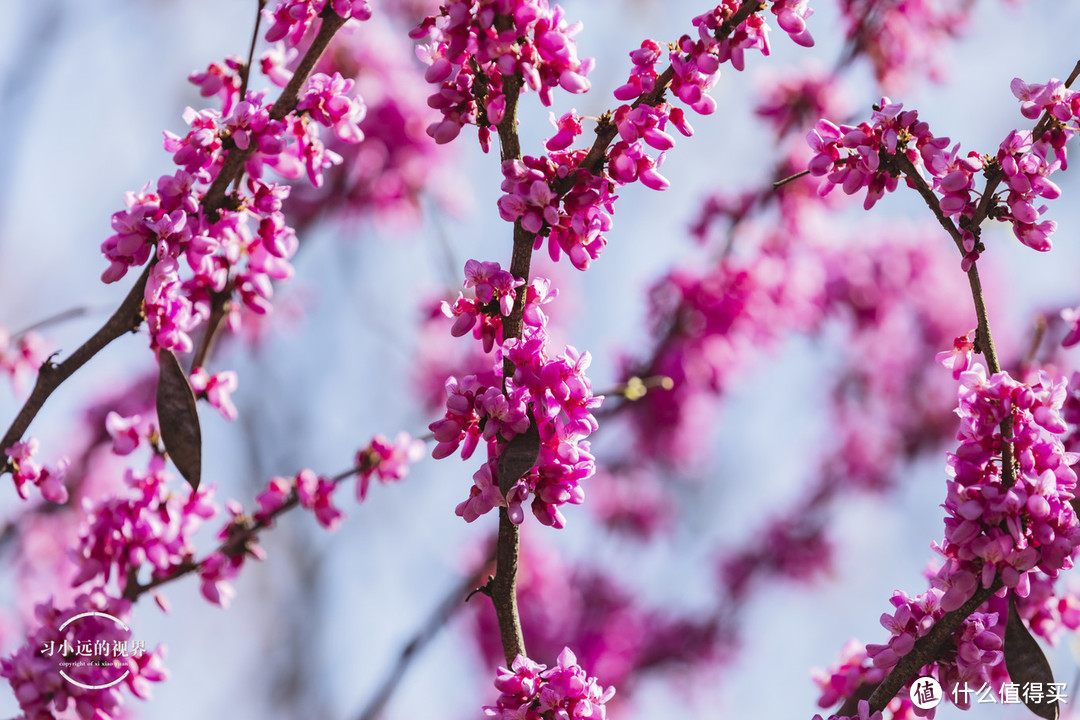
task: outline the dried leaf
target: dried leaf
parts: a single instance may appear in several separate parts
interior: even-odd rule
[[[159,353],[159,364],[160,370],[156,402],[161,435],[165,448],[176,467],[194,491],[198,488],[201,477],[201,433],[194,392],[174,352],[162,349]]]
[[[1012,682],[1022,688],[1037,683],[1042,687],[1047,688],[1054,682],[1052,671],[1041,647],[1024,624],[1016,609],[1014,597],[1010,596],[1008,616],[1003,650],[1006,667]],[[1048,720],[1059,720],[1059,709],[1057,699],[1050,699],[1044,695],[1040,702],[1029,701],[1022,693],[1021,698],[1030,710],[1037,715]]]
[[[498,469],[499,485],[504,497],[517,481],[536,465],[540,450],[540,440],[536,422],[532,421],[529,428],[524,432],[517,435],[507,443],[500,455]]]

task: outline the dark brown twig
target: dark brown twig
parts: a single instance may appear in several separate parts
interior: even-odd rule
[[[8,448],[21,439],[48,398],[62,383],[111,342],[125,334],[136,330],[143,323],[142,308],[145,287],[153,266],[152,262],[145,268],[137,281],[116,311],[96,333],[59,365],[53,364],[51,358],[40,367],[33,390],[0,442],[0,449]],[[5,468],[10,468],[10,461],[5,458]]]

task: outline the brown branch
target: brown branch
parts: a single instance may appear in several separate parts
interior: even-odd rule
[[[496,572],[490,583],[490,594],[498,620],[504,655],[508,668],[517,656],[526,654],[517,601],[517,579],[520,540],[519,529],[510,519],[508,507],[499,507],[499,528],[495,551]],[[520,73],[502,77],[503,91],[506,102],[505,112],[497,127],[502,162],[521,159],[521,150],[517,127],[517,107],[523,80]],[[512,259],[509,273],[518,278],[529,279],[534,235],[523,228],[519,219],[514,223]],[[503,337],[507,339],[520,337],[522,331],[525,293],[524,288],[516,294],[511,314],[503,319]],[[498,16],[495,21],[497,30],[503,31],[511,26],[513,20],[507,16]],[[512,362],[507,358],[504,362],[504,377],[508,378],[515,372]]]
[[[870,713],[883,711],[885,707],[899,691],[903,687],[916,677],[920,669],[937,661],[946,649],[953,633],[959,628],[963,621],[1000,589],[1002,585],[1000,578],[996,578],[988,588],[980,588],[959,608],[946,614],[939,619],[927,634],[916,641],[912,650],[901,658],[882,682],[877,686],[869,697]],[[846,701],[839,711],[840,715],[855,716],[858,699],[854,696]]]
[[[143,321],[142,309],[145,287],[154,263],[149,263],[115,312],[97,332],[64,361],[58,365],[52,363],[51,358],[43,363],[30,396],[25,402],[0,442],[0,450],[6,449],[21,439],[48,398],[62,383],[111,342],[125,334],[137,330]],[[11,468],[10,461],[5,457],[3,469]]]
[[[131,602],[137,601],[139,597],[151,590],[181,578],[202,568],[210,557],[220,552],[231,558],[248,552],[262,530],[269,528],[276,518],[301,504],[299,495],[295,487],[283,504],[263,517],[254,520],[241,517],[230,527],[228,536],[216,549],[200,560],[189,559],[175,566],[165,574],[153,577],[144,584],[138,583],[137,572],[129,575],[123,589],[122,597]],[[368,468],[363,465],[358,465],[331,477],[332,481],[336,484]]]
[[[231,295],[231,282],[224,292],[215,292],[211,294],[211,308],[206,329],[194,354],[189,371],[199,367],[205,367],[206,360],[213,346],[215,340],[227,317],[226,308]]]
[[[262,11],[266,4],[266,0],[258,0],[257,5],[256,20],[252,35],[247,62],[240,70],[242,82],[239,93],[239,100],[244,101],[250,78],[255,49],[257,44],[258,37],[262,16]]]
[[[976,261],[972,262],[967,272],[969,283],[977,318],[976,347],[983,355],[990,373],[998,373],[1002,370],[991,331],[988,312]],[[942,212],[939,199],[908,157],[901,151],[895,155],[899,169],[906,177],[910,186],[920,194],[940,224],[953,240],[961,254],[965,254],[962,231]],[[1002,484],[1009,489],[1015,484],[1016,478],[1012,452],[1012,443],[1006,439],[1012,436],[1012,418],[1010,413],[1001,423]],[[991,194],[990,178],[984,194],[984,199]]]

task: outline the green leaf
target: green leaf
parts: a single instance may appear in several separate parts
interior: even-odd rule
[[[201,431],[194,393],[176,355],[170,350],[161,349],[159,353],[159,365],[160,369],[156,403],[161,436],[166,450],[177,469],[193,490],[197,490],[201,479]]]
[[[1012,682],[1022,688],[1037,683],[1046,688],[1054,682],[1052,671],[1041,647],[1024,624],[1016,609],[1014,596],[1010,595],[1008,616],[1003,649],[1006,668]],[[1033,702],[1025,699],[1022,694],[1021,698],[1030,710],[1038,716],[1047,720],[1058,720],[1059,716],[1058,700],[1043,697],[1041,702]]]
[[[505,496],[517,481],[534,467],[538,459],[540,448],[540,440],[536,422],[531,420],[530,426],[526,431],[515,436],[507,444],[503,449],[499,459],[498,470],[499,488]]]

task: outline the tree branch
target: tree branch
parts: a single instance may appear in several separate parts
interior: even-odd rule
[[[510,519],[507,507],[499,507],[499,528],[495,551],[496,573],[490,584],[490,595],[497,615],[505,658],[508,668],[517,656],[526,654],[517,601],[516,589],[520,542],[519,529]],[[503,92],[506,102],[505,112],[497,127],[502,162],[521,159],[520,142],[517,129],[517,105],[524,79],[519,73],[503,77]],[[512,259],[509,272],[515,277],[529,281],[534,235],[523,228],[520,219],[514,222]],[[520,337],[523,325],[525,291],[523,286],[515,295],[515,301],[510,315],[503,318],[503,339]],[[513,19],[507,16],[498,16],[495,21],[496,27],[500,32],[512,27]],[[513,362],[506,358],[503,369],[504,377],[508,379],[514,372]]]
[[[21,439],[40,410],[55,389],[112,341],[127,333],[137,330],[143,320],[142,309],[145,287],[154,263],[149,263],[119,307],[100,329],[68,358],[57,366],[49,358],[40,368],[33,390],[0,442],[0,451],[8,448]],[[11,469],[10,460],[5,456],[3,469]]]
[[[358,720],[377,720],[403,679],[408,668],[419,656],[422,650],[437,636],[439,632],[456,613],[465,606],[469,594],[480,581],[483,571],[488,564],[484,564],[455,584],[426,620],[403,646],[393,668],[362,712],[358,715]]]
[[[115,339],[138,328],[142,321],[142,305],[145,288],[153,263],[149,263],[121,305],[101,329],[59,366],[48,361],[41,367],[34,389],[0,442],[0,452],[20,440],[46,400],[55,389],[90,359]],[[320,29],[290,81],[270,110],[271,118],[282,119],[295,109],[300,90],[335,33],[346,23],[328,4],[323,13]],[[245,160],[254,152],[255,146],[243,150],[234,147],[227,153],[224,165],[202,199],[203,210],[212,215],[224,205],[226,191],[230,183],[241,176]],[[198,359],[203,361],[217,328],[209,326]],[[11,461],[5,457],[0,462],[0,473],[12,469]],[[219,325],[225,313],[221,313],[216,324]]]
[[[944,651],[952,635],[960,626],[962,622],[1001,588],[1002,584],[999,578],[996,578],[988,588],[980,588],[959,608],[946,614],[939,619],[927,634],[916,641],[912,650],[901,658],[886,677],[874,690],[869,699],[870,713],[882,711],[899,691],[903,687],[915,678],[920,669],[938,660]],[[857,709],[858,697],[854,696],[846,701],[839,711],[839,715],[855,716]]]

